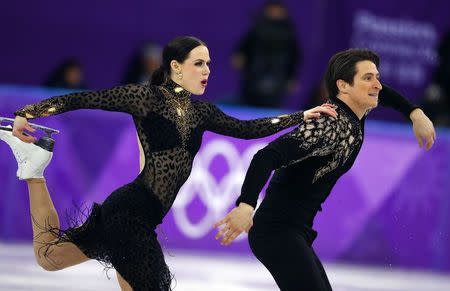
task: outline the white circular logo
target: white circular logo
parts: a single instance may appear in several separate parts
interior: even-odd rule
[[[194,160],[193,168],[190,177],[180,190],[172,209],[176,225],[183,234],[190,238],[197,239],[206,235],[211,229],[213,224],[224,217],[239,195],[246,172],[254,154],[267,143],[258,142],[251,145],[241,154],[233,143],[224,139],[218,138],[204,144]],[[206,214],[196,223],[192,223],[188,217],[187,208],[197,196],[204,206],[206,210]],[[225,161],[227,170],[219,181],[213,174],[209,168],[212,163],[217,157],[222,157]],[[246,236],[240,236],[237,240],[244,238]]]

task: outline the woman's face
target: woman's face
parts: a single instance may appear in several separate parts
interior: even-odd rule
[[[201,45],[191,50],[186,60],[181,64],[173,60],[171,64],[172,68],[172,74],[171,78],[178,84],[193,94],[198,95],[202,95],[205,91],[210,73],[210,68],[209,68],[211,60],[210,60],[208,48],[205,46]],[[179,74],[179,73],[181,73],[181,79]]]

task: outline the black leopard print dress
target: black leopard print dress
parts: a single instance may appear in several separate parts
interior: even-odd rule
[[[172,278],[156,236],[155,229],[161,222],[173,203],[179,190],[190,174],[194,158],[200,147],[203,133],[208,130],[216,133],[239,138],[248,139],[264,137],[297,124],[304,119],[302,112],[270,118],[242,121],[226,115],[214,105],[203,101],[193,100],[190,93],[170,80],[161,86],[145,85],[129,85],[102,91],[77,93],[50,98],[19,110],[14,114],[30,119],[58,114],[79,109],[98,109],[128,113],[132,115],[145,156],[145,167],[134,181],[116,190],[101,204],[94,204],[87,220],[80,226],[75,226],[65,230],[56,230],[61,242],[72,242],[80,248],[86,256],[114,267],[135,291],[142,290],[170,290]]]

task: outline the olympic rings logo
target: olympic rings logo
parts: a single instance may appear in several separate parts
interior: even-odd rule
[[[190,177],[180,190],[172,209],[175,222],[181,232],[188,237],[194,239],[201,238],[211,231],[213,223],[224,217],[239,195],[246,172],[253,156],[260,149],[267,144],[265,143],[257,142],[248,147],[243,153],[240,153],[233,143],[224,139],[215,139],[203,145],[194,162],[192,171]],[[189,219],[187,211],[188,207],[197,196],[206,208],[206,213],[199,222],[193,223]],[[209,169],[214,159],[220,156],[224,158],[227,164],[222,167],[228,166],[228,170],[219,181],[214,176]],[[237,240],[245,239],[245,236],[240,236]]]

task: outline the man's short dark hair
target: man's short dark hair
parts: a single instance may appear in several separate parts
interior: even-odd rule
[[[379,64],[379,56],[374,52],[370,50],[366,49],[351,49],[343,51],[337,53],[330,59],[326,73],[324,79],[328,92],[330,97],[336,97],[339,92],[336,82],[337,80],[341,79],[351,85],[353,85],[354,76],[356,75],[356,63],[361,61],[365,61],[367,60],[373,62],[378,68]]]

